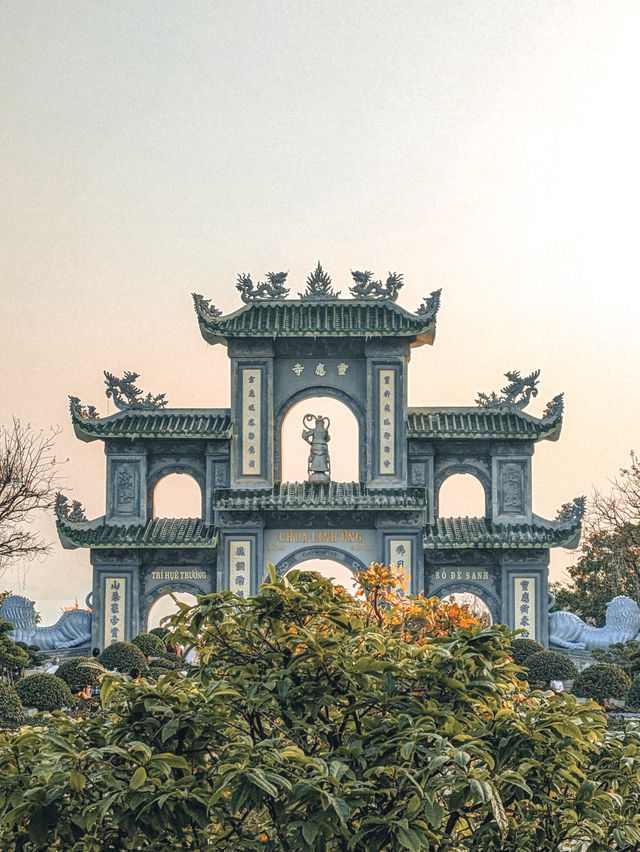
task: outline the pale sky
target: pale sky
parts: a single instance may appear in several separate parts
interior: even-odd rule
[[[638,101],[640,10],[637,0],[429,0],[393,2],[220,2],[4,0],[0,7],[0,172],[0,422],[15,415],[39,428],[59,424],[64,486],[94,517],[104,513],[103,445],[79,443],[69,426],[68,393],[111,414],[101,372],[138,371],[145,391],[166,392],[171,406],[228,407],[228,364],[224,348],[207,346],[200,337],[189,293],[201,292],[226,312],[241,305],[234,284],[237,273],[286,269],[295,294],[319,259],[346,295],[351,268],[404,272],[406,283],[398,302],[412,311],[432,289],[443,288],[436,343],[412,352],[409,395],[411,405],[472,405],[478,390],[498,389],[505,369],[542,370],[539,396],[529,410],[538,414],[556,393],[565,391],[566,415],[560,442],[538,444],[534,462],[534,511],[547,518],[572,497],[604,487],[637,447],[640,290],[637,235],[640,188]],[[92,584],[88,551],[62,551],[50,518],[42,524],[55,549],[45,561],[9,570],[0,585],[34,598],[46,624],[57,619],[61,605],[84,599]],[[556,577],[572,556],[557,551],[552,560]]]

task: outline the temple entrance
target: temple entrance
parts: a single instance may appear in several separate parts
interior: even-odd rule
[[[335,585],[341,586],[348,592],[354,596],[359,587],[353,571],[348,568],[344,565],[334,560],[324,559],[308,559],[288,569],[289,571],[294,570],[307,571],[316,573],[328,579]]]
[[[178,607],[172,595],[168,594],[164,594],[155,600],[151,606],[148,613],[146,630],[161,626],[161,621],[166,617],[174,614],[178,611]],[[178,601],[190,605],[196,604],[196,597],[194,594],[185,592],[175,592],[173,594]]]
[[[443,601],[457,604],[460,606],[466,606],[472,616],[476,618],[483,627],[489,627],[493,622],[491,612],[483,600],[478,596],[470,592],[457,592],[448,595],[442,599]]]

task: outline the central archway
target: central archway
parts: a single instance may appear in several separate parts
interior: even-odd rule
[[[293,568],[301,563],[312,561],[327,561],[333,563],[337,563],[352,572],[365,570],[366,566],[361,560],[349,553],[336,548],[321,546],[323,547],[305,547],[293,552],[282,559],[276,564],[276,570],[278,574],[283,575]]]
[[[274,434],[274,479],[282,482],[283,458],[283,425],[288,416],[299,403],[307,401],[313,414],[325,414],[319,410],[314,410],[316,399],[321,406],[323,398],[339,402],[355,420],[358,430],[356,455],[358,464],[358,474],[355,481],[362,481],[366,470],[367,459],[366,450],[366,422],[365,413],[358,401],[344,391],[328,386],[319,385],[299,391],[291,395],[283,402],[275,413]],[[300,437],[300,451],[306,454],[308,449]]]

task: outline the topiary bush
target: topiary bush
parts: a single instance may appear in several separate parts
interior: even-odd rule
[[[24,707],[35,708],[41,711],[59,710],[65,707],[72,707],[75,701],[66,683],[55,675],[43,673],[30,675],[19,681],[15,687],[17,693]]]
[[[544,650],[530,654],[524,665],[528,670],[528,678],[530,682],[547,684],[552,680],[567,680],[575,678],[577,674],[577,668],[570,658],[560,652]]]
[[[140,633],[131,640],[132,644],[136,645],[143,653],[147,657],[159,657],[166,652],[166,647],[164,641],[159,637],[151,633]]]
[[[87,657],[82,656],[69,659],[61,664],[55,674],[55,676],[62,679],[67,685],[72,693],[77,693],[87,686],[92,686],[98,684],[102,675],[107,671],[97,660]]]
[[[127,673],[134,668],[138,668],[143,672],[147,670],[148,666],[146,657],[139,647],[129,642],[115,642],[106,648],[98,657],[98,661],[108,670],[114,670],[123,673]]]
[[[165,627],[155,627],[148,631],[151,634],[157,636],[164,641],[169,634],[169,629]]]
[[[545,650],[541,644],[534,640],[529,638],[517,638],[511,641],[511,655],[514,661],[518,665],[525,665],[525,662],[531,655]]]
[[[572,691],[576,696],[591,698],[602,704],[608,698],[624,700],[631,686],[631,680],[624,670],[615,664],[607,663],[597,663],[586,668],[577,676],[574,682]]]
[[[636,676],[633,681],[626,696],[626,704],[627,708],[633,711],[637,711],[640,710],[640,676]]]
[[[0,726],[4,728],[15,728],[24,723],[25,719],[22,702],[15,689],[7,684],[0,682]]]

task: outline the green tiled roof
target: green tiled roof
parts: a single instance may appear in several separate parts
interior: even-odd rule
[[[521,411],[505,408],[453,407],[414,407],[408,409],[408,437],[413,438],[442,439],[514,439],[532,441],[544,439],[558,440],[562,425],[562,409],[552,417],[539,419]]]
[[[146,524],[129,526],[119,525],[98,524],[94,521],[71,523],[58,519],[57,524],[58,532],[63,545],[67,548],[87,547],[98,548],[215,548],[217,543],[217,535],[213,526],[205,524],[200,519],[169,519],[159,518],[150,520]]]
[[[109,417],[96,419],[83,417],[72,405],[71,409],[72,421],[77,437],[85,441],[110,438],[184,438],[208,440],[231,437],[231,417],[228,409],[182,409],[136,410],[121,411]]]
[[[415,338],[411,345],[432,344],[434,339],[437,308],[427,313],[413,314],[387,300],[360,299],[348,300],[336,299],[320,302],[297,300],[262,300],[253,302],[226,316],[219,315],[199,297],[194,296],[196,310],[202,335],[206,341],[212,344],[224,342],[231,338],[254,337],[361,337],[404,337]]]
[[[494,548],[519,549],[561,547],[572,548],[578,545],[581,528],[580,521],[564,522],[553,522],[535,518],[532,524],[494,524],[487,518],[461,517],[459,518],[438,518],[436,523],[426,527],[424,538],[424,549]]]
[[[309,483],[276,483],[273,489],[266,490],[250,489],[219,489],[214,492],[214,505],[216,509],[226,509],[243,511],[268,510],[304,510],[320,508],[326,510],[369,509],[404,510],[425,507],[425,488],[392,489],[394,488],[369,489],[362,483],[351,482]]]

